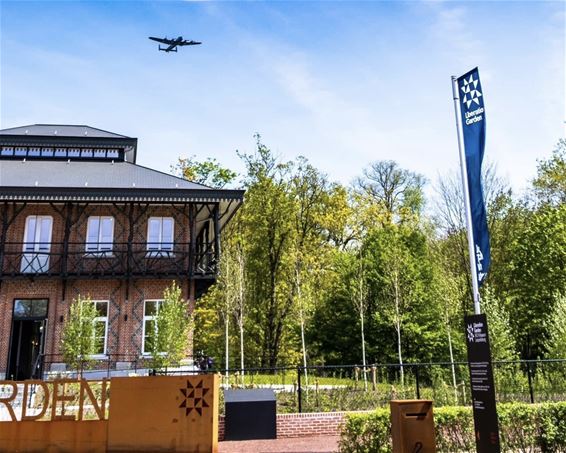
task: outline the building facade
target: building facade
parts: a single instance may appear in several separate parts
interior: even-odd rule
[[[192,310],[198,297],[215,281],[220,253],[220,238],[223,230],[242,202],[244,191],[214,189],[144,167],[136,164],[137,139],[85,126],[51,125],[34,125],[0,130],[0,378],[15,379],[40,378],[45,371],[65,369],[60,350],[61,332],[72,302],[80,296],[92,300],[97,310],[97,360],[102,368],[129,368],[147,355],[148,327],[159,308],[164,289],[174,281],[179,285]]]

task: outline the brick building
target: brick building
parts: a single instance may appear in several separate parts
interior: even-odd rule
[[[0,130],[0,378],[21,379],[41,376],[44,371],[62,368],[59,346],[62,327],[68,314],[70,304],[77,296],[90,297],[98,311],[97,360],[109,367],[125,367],[147,354],[147,328],[159,307],[164,288],[174,280],[178,283],[190,305],[215,281],[220,251],[220,234],[243,200],[243,191],[214,189],[147,168],[136,164],[137,139],[85,126],[55,125],[32,125]]]

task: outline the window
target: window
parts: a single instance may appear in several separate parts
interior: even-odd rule
[[[119,158],[119,150],[117,149],[109,149],[107,152],[107,156],[108,158],[112,158],[114,159]]]
[[[33,215],[27,217],[24,235],[23,255],[21,262],[21,273],[36,273],[47,272],[49,269],[49,259],[51,243],[52,223],[52,216],[37,216]]]
[[[11,156],[14,154],[14,150],[13,147],[2,147],[1,155],[4,156]]]
[[[81,152],[81,157],[92,157],[93,155],[93,150],[91,149],[83,149]]]
[[[52,157],[54,153],[54,149],[52,148],[42,148],[41,153],[42,156],[48,157]]]
[[[148,239],[147,244],[148,256],[156,257],[167,256],[172,256],[173,245],[174,219],[169,217],[150,217],[148,221]]]
[[[31,157],[40,156],[40,148],[38,147],[30,147],[28,151],[28,157]]]
[[[67,150],[67,156],[70,158],[79,157],[80,155],[80,149],[76,148],[71,148]]]
[[[110,216],[90,216],[88,219],[86,245],[86,252],[90,254],[94,254],[98,255],[102,254],[111,256],[113,247],[113,241],[114,219]]]
[[[14,313],[13,315],[14,319],[27,319],[40,318],[44,319],[47,318],[48,299],[16,299],[14,302]]]
[[[94,320],[95,352],[95,356],[106,355],[107,345],[108,317],[108,301],[91,301],[95,305],[98,316]]]
[[[19,156],[24,157],[27,155],[27,148],[25,147],[16,147],[15,150],[15,156]]]
[[[143,334],[142,354],[151,354],[152,350],[152,344],[157,332],[157,328],[156,317],[163,302],[163,300],[146,300],[144,303]]]

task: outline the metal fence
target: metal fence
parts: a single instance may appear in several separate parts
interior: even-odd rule
[[[150,355],[130,354],[110,354],[95,356],[79,361],[77,365],[72,367],[67,364],[62,354],[45,354],[39,356],[34,368],[33,378],[39,378],[45,380],[49,380],[61,378],[75,378],[79,377],[92,380],[122,376],[133,376],[154,374]],[[206,357],[199,356],[197,357],[189,357],[177,366],[162,370],[166,373],[189,373],[206,372],[210,368]]]
[[[43,358],[42,379],[83,376],[88,379],[100,379],[106,377],[156,374],[177,375],[215,372],[221,374],[221,388],[272,388],[276,393],[279,413],[336,411],[345,410],[368,410],[387,405],[391,399],[433,399],[436,406],[471,405],[469,369],[467,362],[407,363],[402,366],[398,364],[344,365],[278,367],[272,368],[221,369],[212,367],[206,357],[200,356],[188,359],[181,366],[156,371],[152,369],[150,359],[145,356],[116,354],[93,360],[85,361],[78,370],[71,370],[65,366],[60,356],[47,356]],[[529,402],[566,401],[566,359],[545,360],[499,361],[493,362],[496,397],[498,402]]]
[[[388,405],[391,399],[433,399],[436,406],[471,405],[470,380],[467,362],[441,362],[437,363],[375,364],[364,367],[360,365],[351,365],[232,369],[218,369],[213,371],[221,374],[222,388],[271,388],[276,392],[278,413],[343,411],[352,410],[369,410]],[[493,362],[496,396],[497,402],[531,402],[566,401],[566,359],[550,360],[504,361]],[[167,370],[159,374],[179,374],[183,371]]]

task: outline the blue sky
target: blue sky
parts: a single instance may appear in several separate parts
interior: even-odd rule
[[[434,182],[439,174],[458,167],[458,158],[450,78],[479,65],[486,105],[487,129],[486,158],[496,163],[518,192],[535,176],[536,160],[548,156],[559,138],[564,137],[565,103],[565,2],[240,2],[25,2],[0,1],[0,128],[37,123],[85,124],[139,138],[138,163],[167,171],[179,156],[214,157],[236,171],[243,168],[234,150],[253,151],[253,134],[259,131],[265,143],[287,160],[302,154],[332,178],[347,184],[371,161],[390,158]],[[168,35],[203,41],[203,46],[183,48],[177,54],[160,52],[147,37]]]

